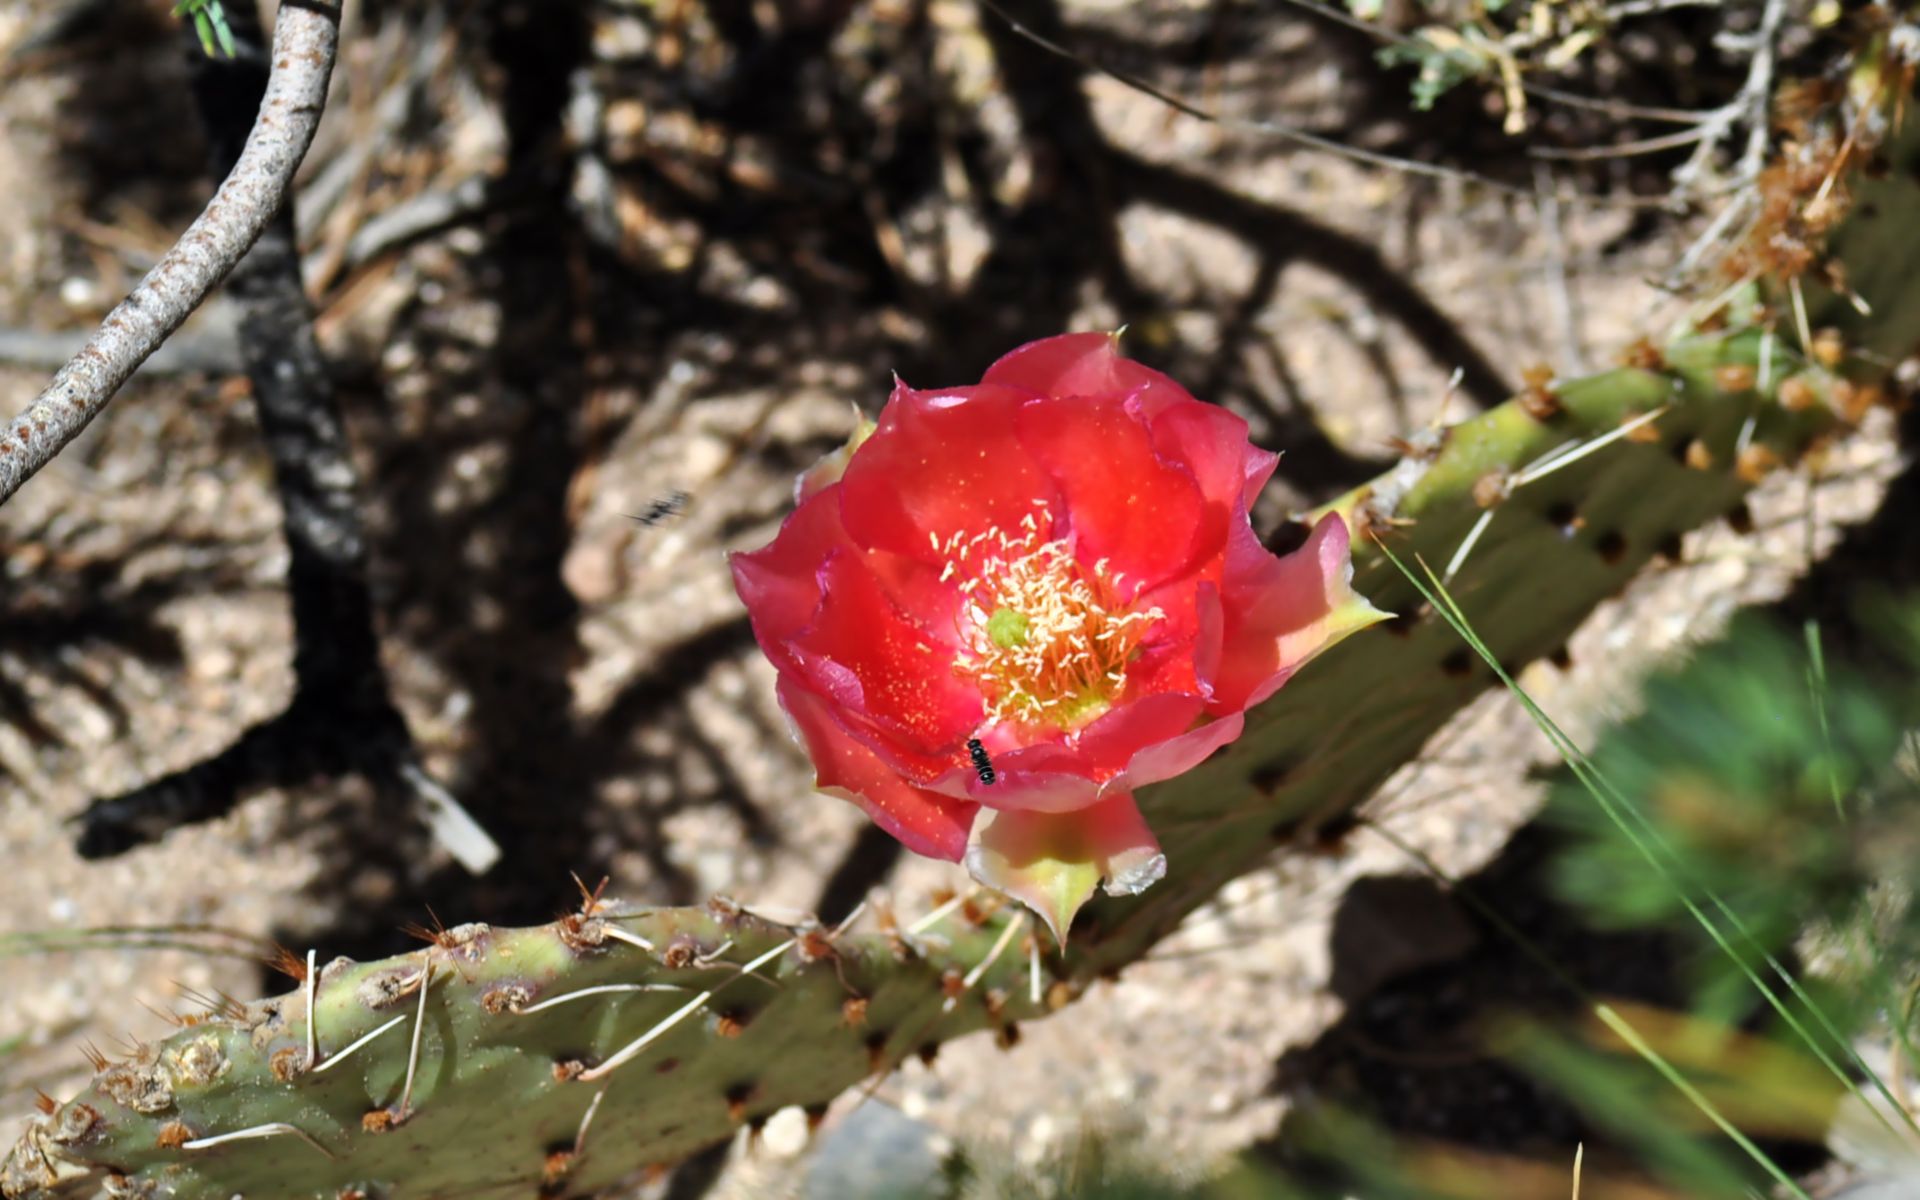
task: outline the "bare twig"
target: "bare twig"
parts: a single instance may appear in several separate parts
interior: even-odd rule
[[[484,214],[499,202],[498,190],[485,177],[473,176],[449,187],[428,189],[369,217],[354,233],[345,246],[340,265],[350,271],[420,239]]]
[[[1225,129],[1279,137],[1358,162],[1415,175],[1475,183],[1505,194],[1527,195],[1527,190],[1477,173],[1443,165],[1378,153],[1319,136],[1293,125],[1270,120],[1242,120],[1219,116],[1135,76],[1090,60],[1070,48],[1034,30],[994,0],[976,0],[1020,36],[1052,54],[1107,77],[1168,106],[1181,113]]]
[[[1749,106],[1747,144],[1739,164],[1739,177],[1744,181],[1758,177],[1769,147],[1770,122],[1769,118],[1779,27],[1785,12],[1784,0],[1768,0],[1757,36],[1757,43],[1747,79],[1743,84],[1740,99]]]
[[[1613,4],[1605,10],[1608,21],[1616,22],[1632,17],[1651,14],[1689,7],[1717,7],[1725,0],[1627,0],[1627,2]]]
[[[1674,267],[1659,285],[1666,291],[1678,291],[1703,263],[1709,254],[1728,242],[1727,235],[1735,226],[1752,219],[1757,215],[1759,197],[1756,190],[1746,189],[1736,194],[1724,204],[1705,230],[1693,240]],[[1745,279],[1737,286],[1744,286],[1752,280]],[[1737,242],[1744,234],[1731,240]]]
[[[1768,111],[1772,88],[1778,28],[1785,12],[1785,0],[1767,0],[1754,41],[1754,53],[1747,76],[1734,100],[1716,112],[1705,126],[1707,136],[1701,140],[1689,160],[1673,173],[1676,186],[1683,190],[1694,187],[1709,165],[1720,144],[1736,124],[1745,123],[1749,132],[1747,144],[1736,169],[1735,183],[1744,187],[1760,173],[1768,143]]]
[[[123,795],[97,800],[78,816],[80,853],[91,858],[121,853],[183,824],[219,817],[262,788],[355,774],[368,779],[397,810],[420,812],[436,839],[476,874],[496,863],[500,850],[451,795],[424,771],[405,719],[394,704],[380,656],[358,487],[345,421],[317,341],[295,243],[295,201],[287,195],[279,203],[225,283],[239,316],[239,342],[273,469],[288,551],[287,590],[293,617],[294,696],[282,712],[246,729],[232,746]],[[200,61],[193,82],[217,171],[248,153],[260,132],[245,119],[273,86],[268,61],[259,51],[265,36],[253,11],[237,6],[229,14],[229,27],[246,52],[235,61]]]
[[[195,325],[175,333],[137,368],[135,375],[150,376],[188,373],[233,374],[243,370],[232,311],[215,299],[203,308]],[[52,330],[0,327],[0,361],[16,367],[55,371],[82,352],[90,334],[83,330]]]
[[[1694,191],[1722,142],[1736,126],[1744,124],[1749,131],[1746,146],[1736,168],[1733,183],[1738,189],[1750,184],[1760,171],[1768,144],[1768,113],[1778,30],[1785,8],[1784,0],[1767,0],[1758,29],[1751,37],[1754,50],[1747,75],[1738,94],[1730,102],[1699,114],[1694,128],[1613,145],[1564,149],[1541,146],[1529,152],[1538,159],[1584,161],[1648,154],[1692,143],[1696,148],[1673,176],[1678,193]],[[1640,11],[1657,11],[1700,2],[1696,0],[1653,0]],[[1631,15],[1616,7],[1614,16]]]
[[[1627,103],[1602,97],[1590,97],[1536,82],[1523,82],[1523,89],[1528,95],[1560,104],[1566,107],[1598,112],[1621,119],[1635,119],[1689,125],[1696,124],[1711,117],[1716,109],[1697,110]]]
[[[1536,178],[1539,195],[1537,207],[1546,246],[1545,280],[1554,324],[1561,342],[1560,372],[1568,376],[1585,371],[1584,357],[1558,198],[1554,194],[1549,176],[1543,166],[1536,164]]]
[[[1690,244],[1665,282],[1669,288],[1679,287],[1721,244],[1726,232],[1755,213],[1758,197],[1751,188],[1761,172],[1769,145],[1769,105],[1771,100],[1778,30],[1785,11],[1784,0],[1767,0],[1755,38],[1754,56],[1738,96],[1720,111],[1709,137],[1701,141],[1687,161],[1673,173],[1676,189],[1683,192],[1695,186],[1724,138],[1738,121],[1745,120],[1749,136],[1731,182],[1735,192],[1703,233]]]
[[[1710,120],[1695,127],[1624,143],[1571,148],[1543,147],[1532,148],[1529,153],[1538,160],[1591,161],[1656,153],[1677,147],[1716,138],[1722,130],[1716,121]],[[1738,111],[1730,106],[1714,114],[1734,114]]]
[[[1526,94],[1567,106],[1601,112],[1620,118],[1654,120],[1686,124],[1695,124],[1710,117],[1715,110],[1699,111],[1633,104],[1609,98],[1585,96],[1522,79],[1519,86]],[[1405,45],[1419,39],[1356,16],[1322,0],[1286,0],[1291,4],[1330,21],[1353,29],[1391,45]],[[1662,7],[1678,7],[1716,2],[1714,0],[1653,0]],[[1628,14],[1622,8],[1616,7],[1609,12],[1615,19]]]
[[[263,102],[239,159],[201,215],[126,299],[108,315],[98,332],[0,436],[0,503],[6,499],[86,427],[144,360],[177,329],[250,248],[282,205],[323,109],[338,42],[339,0],[285,0],[278,13],[271,55],[272,70]]]

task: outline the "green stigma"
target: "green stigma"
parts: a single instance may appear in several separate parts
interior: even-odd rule
[[[1016,648],[1026,642],[1030,623],[1028,617],[1023,613],[1010,607],[1002,607],[993,612],[986,625],[987,635],[994,645],[1003,650]]]

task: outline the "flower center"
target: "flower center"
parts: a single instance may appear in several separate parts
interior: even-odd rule
[[[1078,728],[1108,710],[1126,688],[1126,668],[1153,622],[1165,616],[1158,607],[1134,612],[1119,591],[1124,574],[1110,572],[1105,559],[1086,567],[1075,558],[1067,539],[1042,540],[1035,515],[1027,515],[1014,535],[995,527],[971,536],[957,534],[934,546],[949,558],[941,582],[960,577],[958,588],[965,601],[959,620],[965,650],[955,669],[977,682],[986,698],[990,718]]]

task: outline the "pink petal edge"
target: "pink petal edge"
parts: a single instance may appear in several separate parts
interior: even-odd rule
[[[1249,527],[1237,528],[1228,544],[1221,586],[1225,623],[1221,669],[1210,710],[1218,715],[1252,708],[1273,694],[1300,666],[1352,633],[1390,617],[1353,590],[1348,527],[1336,513],[1321,518],[1302,548],[1277,558],[1261,545]]]
[[[956,862],[963,859],[978,805],[914,787],[834,720],[827,702],[785,677],[777,684],[777,696],[816,768],[816,789],[857,804],[876,823],[913,852],[932,858]]]
[[[1046,921],[1056,940],[1063,943],[1074,916],[1099,885],[1112,895],[1135,895],[1165,876],[1166,860],[1130,793],[1118,792],[1087,808],[1065,814],[999,811],[989,813],[965,855],[965,865],[975,880],[1014,897]]]

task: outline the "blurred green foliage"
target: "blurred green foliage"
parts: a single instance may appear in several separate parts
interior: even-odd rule
[[[179,0],[172,10],[175,17],[189,17],[193,23],[205,54],[209,57],[215,57],[217,53],[228,58],[236,57],[236,44],[222,5],[222,0]]]
[[[1385,46],[1375,54],[1382,67],[1414,66],[1417,70],[1411,89],[1414,108],[1423,111],[1430,110],[1440,97],[1462,83],[1489,76],[1497,70],[1497,60],[1466,38],[1450,37],[1443,43],[1427,36],[1415,35],[1407,40]]]
[[[1841,943],[1866,948],[1867,960],[1855,964],[1872,975],[1907,977],[1920,947],[1920,920],[1906,901],[1920,866],[1920,805],[1916,805],[1912,731],[1920,706],[1920,616],[1910,607],[1881,606],[1865,621],[1869,642],[1842,662],[1829,663],[1817,625],[1795,633],[1756,615],[1740,617],[1724,637],[1695,651],[1688,663],[1650,679],[1643,691],[1643,711],[1610,731],[1590,755],[1594,768],[1639,814],[1670,869],[1663,871],[1594,802],[1582,783],[1563,778],[1551,792],[1546,818],[1574,836],[1555,873],[1558,890],[1599,923],[1614,927],[1662,924],[1693,930],[1683,901],[1713,894],[1733,910],[1752,937],[1734,942],[1755,954],[1782,954],[1805,934],[1840,935]],[[1738,991],[1737,966],[1724,954],[1700,954],[1697,973],[1703,1005]]]

